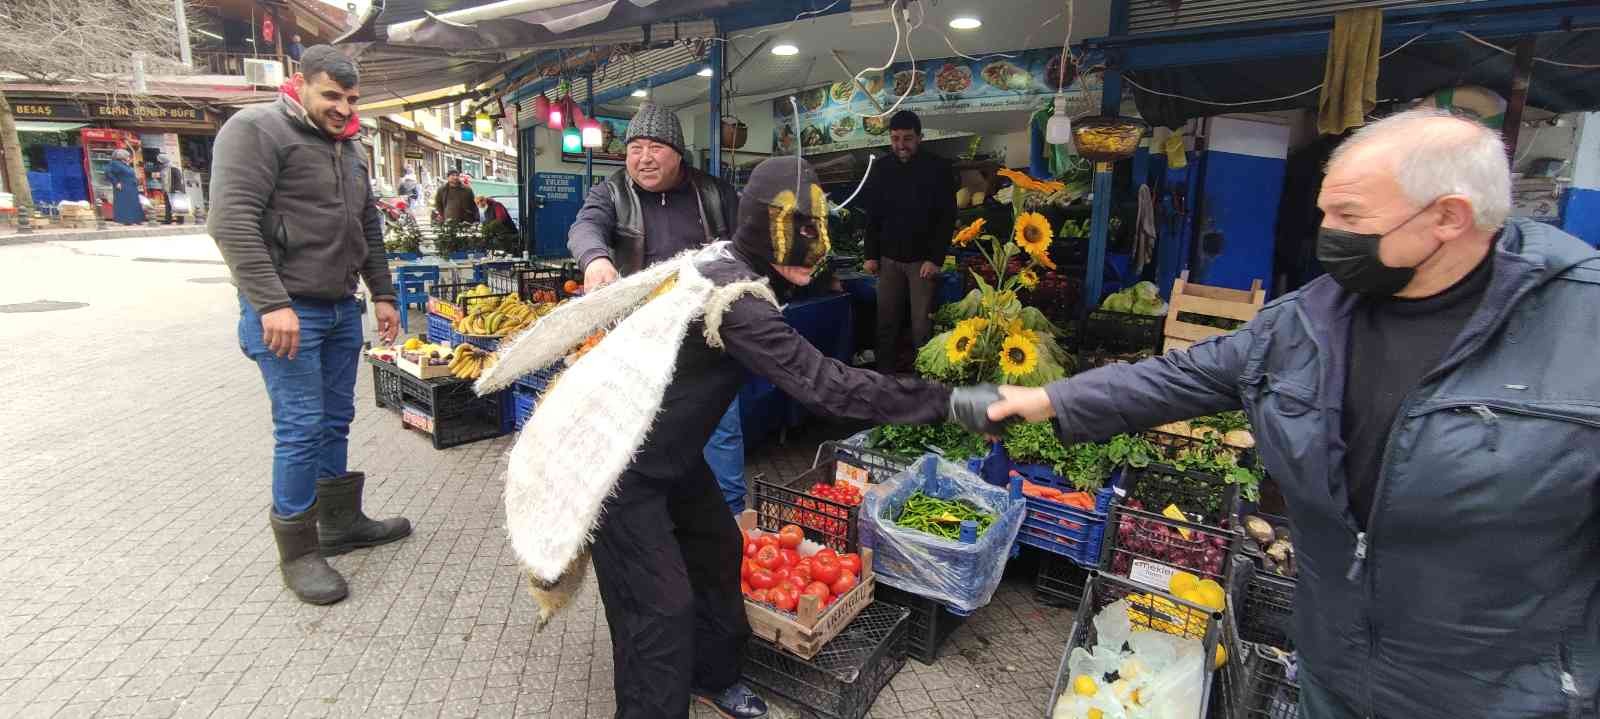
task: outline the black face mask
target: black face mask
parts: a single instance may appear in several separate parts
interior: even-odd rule
[[[1401,229],[1431,208],[1430,204],[1389,231],[1381,234],[1363,234],[1323,227],[1318,230],[1316,253],[1318,261],[1342,288],[1359,295],[1377,298],[1393,297],[1411,282],[1416,273],[1416,267],[1391,267],[1383,264],[1379,257],[1379,247],[1383,238]]]

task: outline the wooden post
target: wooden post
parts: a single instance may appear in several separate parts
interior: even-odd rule
[[[1535,41],[1534,37],[1525,37],[1517,41],[1511,90],[1502,130],[1508,156],[1514,159],[1516,155],[1517,145],[1528,92],[1531,82]]]

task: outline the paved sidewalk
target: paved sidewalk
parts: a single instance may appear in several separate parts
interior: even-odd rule
[[[28,233],[19,233],[15,224],[0,226],[0,246],[57,241],[81,241],[132,238],[165,238],[205,234],[204,224],[125,226],[107,222],[102,229],[85,229],[56,227],[34,228]]]
[[[593,586],[542,634],[531,631],[532,607],[504,534],[500,478],[510,437],[439,451],[372,402],[370,375],[363,371],[351,441],[352,466],[369,473],[368,510],[375,515],[405,514],[417,532],[402,542],[333,559],[352,585],[350,599],[327,608],[300,604],[281,585],[265,516],[271,445],[267,404],[258,372],[236,349],[237,299],[208,237],[0,246],[0,307],[44,299],[87,306],[59,311],[0,314],[0,373],[12,379],[0,428],[10,447],[0,480],[0,717],[476,717],[608,717],[615,710],[609,637]],[[1072,614],[1035,604],[1024,575],[1003,585],[993,605],[974,615],[951,639],[947,655],[931,668],[911,661],[873,707],[872,716],[1037,717],[1047,697]],[[751,452],[751,471],[789,475],[808,467],[817,441],[846,431],[824,428]],[[805,715],[780,703],[774,717]]]

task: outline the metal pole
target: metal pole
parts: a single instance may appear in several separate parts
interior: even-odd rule
[[[186,68],[193,69],[191,51],[184,0],[174,0],[176,27],[176,39],[182,63]]]
[[[1509,158],[1515,158],[1520,131],[1530,85],[1533,66],[1535,40],[1531,37],[1525,37],[1517,41],[1511,88],[1503,126],[1503,138]]]
[[[712,73],[709,92],[710,96],[709,123],[709,152],[707,172],[716,177],[721,177],[721,164],[722,145],[721,120],[723,112],[722,101],[722,93],[724,74],[725,43],[719,33],[718,40],[711,43],[709,57]],[[737,177],[736,169],[732,174]]]
[[[586,78],[586,96],[587,112],[591,121],[597,121],[595,117],[595,105],[593,75],[591,72]],[[583,190],[586,194],[588,189],[593,183],[593,148],[585,148],[585,182]],[[582,128],[579,128],[581,134]]]

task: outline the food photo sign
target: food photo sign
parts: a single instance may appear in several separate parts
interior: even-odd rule
[[[630,119],[603,115],[595,117],[601,126],[603,138],[601,147],[594,148],[593,161],[598,164],[624,164],[626,160],[626,146],[624,140]],[[568,162],[581,163],[585,161],[585,152],[571,153],[562,151],[562,159]]]
[[[1036,109],[1041,106],[1041,95],[1053,95],[1061,85],[1061,50],[1045,48],[1014,53],[1007,57],[992,55],[976,61],[955,57],[898,64],[883,72],[862,75],[860,85],[888,110],[903,95],[907,95],[899,107],[927,116]],[[800,127],[796,128],[794,114],[787,96],[774,100],[774,146],[778,152],[793,152],[797,141],[809,152],[830,152],[886,145],[888,141],[888,117],[872,117],[880,112],[866,94],[848,79],[799,93]],[[1097,107],[1100,79],[1097,73],[1082,78],[1070,64],[1064,74],[1066,90],[1079,101],[1074,106]],[[926,140],[965,134],[928,128],[923,132]],[[1099,64],[1092,59],[1079,60],[1083,67],[1094,67]]]

